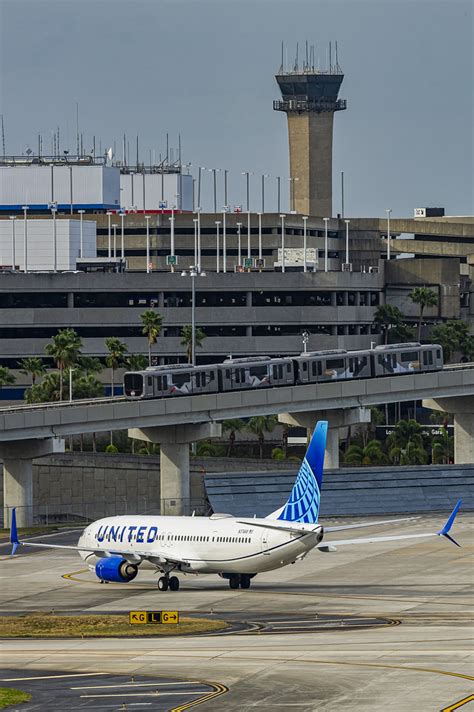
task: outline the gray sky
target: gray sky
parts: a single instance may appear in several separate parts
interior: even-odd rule
[[[276,175],[288,177],[286,116],[272,110],[272,100],[280,97],[274,77],[280,63],[280,43],[284,39],[290,61],[294,56],[297,41],[314,43],[323,65],[329,40],[338,40],[340,63],[346,75],[339,95],[348,100],[348,110],[336,113],[334,140],[334,214],[340,209],[340,170],[345,171],[346,215],[365,216],[385,215],[385,209],[391,206],[394,215],[411,215],[415,206],[444,205],[448,214],[473,214],[473,1],[465,0],[0,0],[1,82],[0,89],[1,111],[4,115],[7,153],[21,153],[30,145],[36,151],[38,132],[44,133],[44,151],[51,149],[51,132],[58,124],[73,149],[75,145],[75,101],[80,104],[80,126],[89,151],[94,133],[104,149],[116,140],[119,158],[123,131],[128,135],[133,156],[136,133],[140,134],[141,158],[148,162],[149,150],[164,151],[167,130],[173,146],[181,132],[184,159],[197,165],[230,169],[230,204],[243,203],[245,194],[242,170],[252,170],[252,209],[260,209],[260,175],[268,172],[266,209],[276,209]],[[211,175],[207,173],[203,186],[204,208],[211,207]]]

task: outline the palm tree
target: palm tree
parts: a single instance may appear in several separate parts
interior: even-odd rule
[[[186,347],[186,352],[188,363],[192,363],[193,356],[192,349],[192,325],[184,325],[181,330],[180,337],[181,335],[181,345]],[[199,348],[202,347],[202,342],[206,335],[204,331],[199,327],[195,327],[195,333],[194,337],[195,343],[195,348]]]
[[[162,327],[163,317],[153,310],[148,310],[139,315],[143,325],[142,332],[148,338],[148,365],[151,366],[151,346],[156,343]]]
[[[448,362],[455,352],[460,352],[466,359],[472,359],[474,355],[474,337],[469,334],[469,327],[467,323],[461,320],[450,320],[444,324],[440,324],[434,327],[431,332],[431,339],[433,343],[437,343],[442,346],[445,361]]]
[[[390,460],[394,463],[402,465],[423,465],[428,463],[428,456],[424,447],[417,445],[414,441],[409,441],[404,449],[403,448],[396,446],[390,449],[389,456]]]
[[[386,464],[388,460],[387,456],[383,450],[382,445],[379,440],[372,440],[364,447],[353,443],[347,450],[344,457],[345,464],[361,466],[366,465],[370,466]]]
[[[235,436],[236,432],[241,431],[245,427],[245,423],[243,420],[235,418],[235,419],[224,420],[222,424],[224,431],[229,431],[229,441],[227,453],[227,457],[231,456],[233,448],[235,441]]]
[[[432,460],[433,464],[448,464],[453,461],[454,455],[454,437],[449,435],[448,429],[444,426],[441,430],[441,434],[435,437],[432,444]]]
[[[124,362],[127,368],[131,371],[141,371],[145,370],[148,364],[148,358],[142,354],[131,354],[126,358]]]
[[[59,331],[52,339],[51,343],[46,345],[45,349],[45,353],[53,358],[59,371],[60,380],[59,387],[59,400],[63,400],[63,380],[64,370],[70,367],[76,363],[80,354],[80,350],[82,346],[82,341],[74,329],[65,329]]]
[[[259,456],[261,460],[263,457],[263,452],[265,432],[272,432],[278,422],[277,416],[273,415],[268,416],[255,416],[250,418],[246,425],[247,430],[257,436],[259,444]]]
[[[401,449],[405,449],[410,442],[419,447],[423,447],[422,426],[416,421],[412,419],[407,420],[400,420],[394,428],[390,435],[388,436],[387,441],[389,448],[398,447]]]
[[[421,332],[423,313],[426,307],[435,307],[438,303],[438,296],[436,292],[426,287],[416,287],[410,292],[409,297],[413,303],[419,305],[419,315],[417,335],[418,342],[421,338]]]
[[[112,398],[115,394],[114,379],[114,370],[123,364],[126,352],[128,351],[126,344],[115,337],[110,337],[105,340],[105,344],[108,351],[108,354],[106,358],[106,364],[111,370],[111,386]]]
[[[378,324],[384,333],[384,343],[387,344],[388,340],[389,331],[395,327],[400,327],[403,323],[403,315],[399,308],[389,304],[388,304],[378,306],[374,316],[374,322]]]
[[[7,367],[0,366],[0,388],[6,385],[12,385],[16,381],[15,377]]]
[[[31,375],[32,385],[35,385],[37,376],[44,374],[46,370],[41,358],[37,357],[26,357],[19,362],[19,366],[21,367],[21,372],[26,375]]]

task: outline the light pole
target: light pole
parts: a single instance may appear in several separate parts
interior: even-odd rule
[[[22,206],[22,207],[24,215],[24,272],[26,273],[28,272],[27,261],[27,212],[29,208],[30,207],[26,205]]]
[[[197,264],[197,222],[198,222],[197,218],[193,218],[194,228],[194,264]]]
[[[290,192],[291,210],[292,212],[296,212],[295,205],[295,181],[299,181],[299,177],[291,177],[289,178],[290,184]]]
[[[216,272],[219,273],[219,247],[220,249],[219,240],[219,235],[220,221],[215,221],[216,227]]]
[[[224,169],[224,203],[227,207],[228,203],[228,172],[230,172],[226,169]]]
[[[269,174],[262,174],[261,179],[261,212],[264,213],[265,211],[265,179],[269,177]]]
[[[260,261],[262,258],[262,213],[258,213],[258,257]]]
[[[121,223],[121,259],[124,260],[124,223],[125,213],[124,209],[121,209],[120,213]]]
[[[197,262],[197,266],[200,273],[201,270],[201,223],[200,216],[201,208],[199,205],[197,208]]]
[[[223,228],[223,232],[222,236],[223,242],[223,271],[225,274],[227,270],[226,265],[226,214],[228,210],[228,206],[226,205],[225,205],[222,212],[223,220],[222,219]]]
[[[281,267],[281,271],[285,273],[285,219],[286,215],[284,214],[280,214],[281,222],[281,248],[282,252]]]
[[[107,211],[106,214],[108,218],[108,257],[110,260],[111,256],[111,217],[113,213],[111,211]]]
[[[53,202],[48,205],[51,211],[53,226],[53,270],[56,274],[57,270],[57,236],[56,223],[57,203]]]
[[[69,165],[70,181],[70,214],[73,215],[73,172],[72,174],[73,167]]]
[[[325,266],[324,271],[328,273],[328,222],[329,218],[325,217],[326,218],[323,218],[325,225],[325,243],[324,241],[325,249]]]
[[[303,239],[304,261],[304,267],[303,271],[307,273],[307,224],[308,216],[303,216]]]
[[[247,217],[247,258],[251,260],[251,214],[249,210]]]
[[[309,338],[309,334],[306,330],[302,332],[302,336],[303,348],[305,354],[307,351],[307,345]]]
[[[390,240],[391,242],[390,225],[390,218],[392,210],[393,209],[386,209],[387,217],[387,260],[390,260],[391,256],[390,247],[391,247]]]
[[[146,270],[148,275],[151,271],[150,266],[150,242],[149,223],[151,216],[149,215],[145,215],[146,225]]]
[[[277,175],[277,212],[280,213],[281,207],[281,177]]]
[[[190,276],[192,283],[191,317],[191,362],[192,366],[195,366],[196,359],[195,358],[195,308],[196,304],[195,291],[195,279],[198,275],[201,277],[205,277],[206,273],[200,271],[196,264],[189,267],[189,273],[184,269],[181,273],[181,277],[185,277]]]
[[[345,258],[346,264],[349,264],[349,225],[350,221],[349,219],[345,219],[344,221],[346,225],[346,233],[345,254]]]
[[[116,257],[116,238],[117,224],[113,224],[113,254],[114,260]]]
[[[131,181],[131,201],[132,207],[135,206],[134,197],[134,181],[133,179],[134,175],[134,171],[130,171]]]
[[[16,257],[15,230],[15,224],[16,216],[10,216],[12,230],[11,239],[12,264],[12,271],[16,271],[16,267],[15,265],[16,261]]]
[[[198,206],[197,204],[197,209],[200,209],[201,205],[201,175],[203,170],[207,170],[203,166],[199,166],[198,171],[198,193],[197,200]]]
[[[78,212],[80,216],[80,257],[82,260],[83,256],[83,216],[85,212],[85,210],[79,208]]]
[[[217,172],[221,172],[219,168],[213,168],[208,170],[213,173],[213,184],[214,206],[214,213],[217,213],[217,175],[216,177]]]
[[[253,175],[253,173],[249,171],[244,171],[243,170],[242,175],[246,176],[246,209],[248,213],[250,210],[250,183],[249,181],[250,175]]]
[[[174,213],[174,207],[176,206],[172,206],[171,215],[171,217],[169,217],[170,225],[170,251],[172,256],[174,256],[174,236],[175,238],[174,231],[175,220]],[[174,272],[174,266],[175,265],[171,264],[171,272]]]
[[[238,246],[238,266],[242,265],[241,264],[241,229],[242,223],[238,222],[237,225]]]

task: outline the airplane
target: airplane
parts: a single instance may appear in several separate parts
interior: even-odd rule
[[[318,421],[287,502],[282,507],[263,518],[240,517],[216,513],[208,517],[180,516],[116,516],[97,520],[85,528],[76,546],[36,543],[18,540],[15,509],[12,510],[11,535],[12,557],[20,546],[76,550],[90,569],[94,571],[101,583],[125,583],[134,580],[141,565],[159,572],[158,587],[160,591],[178,591],[180,582],[176,574],[217,574],[227,580],[231,589],[248,589],[253,578],[259,573],[274,570],[301,560],[313,549],[332,552],[342,546],[441,536],[460,546],[449,533],[461,504],[459,499],[442,530],[432,532],[347,539],[326,542],[325,535],[343,530],[413,521],[413,517],[328,527],[324,527],[318,522],[323,474],[323,468],[328,425],[327,421]]]

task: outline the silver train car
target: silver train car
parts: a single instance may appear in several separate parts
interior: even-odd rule
[[[306,352],[297,357],[270,358],[265,356],[233,359],[228,359],[219,364],[202,365],[180,364],[149,367],[145,371],[124,373],[124,395],[130,399],[157,398],[266,388],[341,380],[380,377],[441,370],[443,366],[443,354],[441,345],[431,344],[422,345],[413,341],[412,343],[379,346],[370,350],[348,351],[340,349]]]

